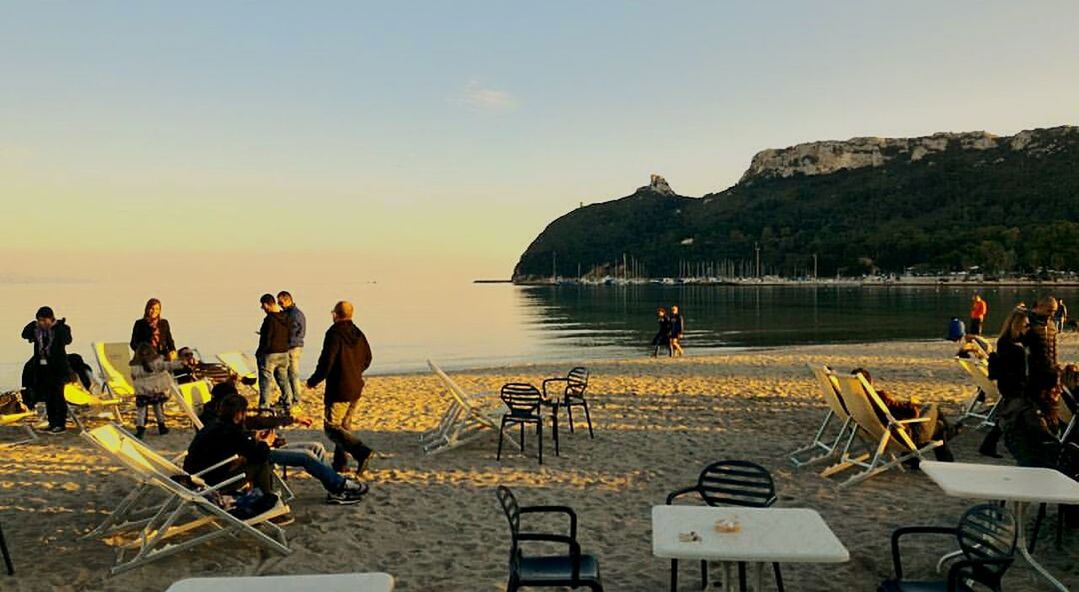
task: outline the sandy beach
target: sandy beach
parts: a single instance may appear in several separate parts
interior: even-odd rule
[[[174,581],[190,576],[295,574],[384,571],[395,576],[398,590],[495,591],[505,589],[509,533],[493,492],[500,483],[512,488],[522,504],[565,504],[577,509],[582,549],[598,557],[607,590],[667,590],[670,562],[652,557],[650,509],[674,489],[692,484],[705,463],[726,458],[754,460],[775,476],[780,506],[816,508],[850,552],[851,562],[833,566],[783,565],[787,590],[872,590],[891,573],[889,534],[897,526],[919,524],[952,525],[973,501],[948,498],[923,473],[894,471],[847,489],[788,463],[787,452],[807,442],[823,417],[823,406],[804,364],[825,362],[842,371],[858,366],[870,368],[880,387],[927,402],[940,402],[951,416],[973,390],[952,357],[957,346],[945,341],[790,347],[702,357],[615,360],[591,364],[590,400],[596,438],[579,429],[571,436],[563,420],[560,458],[547,437],[543,466],[536,464],[534,434],[528,437],[526,458],[512,451],[497,462],[495,434],[443,455],[423,456],[417,441],[418,433],[435,425],[447,401],[435,376],[425,374],[370,377],[357,427],[379,454],[368,473],[371,491],[362,504],[345,507],[323,505],[324,492],[316,481],[290,470],[295,523],[285,528],[294,553],[285,557],[269,554],[244,541],[227,538],[117,576],[107,576],[115,551],[102,540],[80,540],[132,488],[132,482],[73,432],[15,448],[0,448],[0,519],[16,564],[17,577],[0,576],[0,589],[16,591],[58,590],[161,591]],[[567,364],[545,364],[450,373],[466,390],[493,391],[508,381],[533,382],[567,372]],[[1038,546],[1038,558],[1063,581],[1079,587],[1079,532],[1068,532],[1064,552],[1052,548],[1051,522]],[[937,556],[955,545],[953,541],[906,547],[910,573],[928,575]],[[148,435],[147,444],[171,454],[183,451],[192,431],[176,416],[169,436]],[[1011,569],[1004,583],[1008,590],[1045,590],[1021,561]],[[961,433],[952,446],[959,461],[989,462],[975,453],[981,434]],[[681,590],[699,589],[699,569],[687,564],[682,568]],[[1079,340],[1072,334],[1062,338],[1062,360],[1079,360]],[[318,430],[288,430],[288,440],[321,439]]]

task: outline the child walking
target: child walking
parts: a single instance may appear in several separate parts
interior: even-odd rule
[[[148,408],[152,406],[160,435],[170,432],[166,426],[163,405],[167,401],[174,382],[172,371],[183,367],[184,361],[167,361],[147,342],[138,345],[133,358],[130,363],[136,396],[136,437],[143,439],[146,429]]]

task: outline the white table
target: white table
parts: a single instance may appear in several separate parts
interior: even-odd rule
[[[849,560],[849,553],[817,512],[811,509],[793,508],[756,508],[658,505],[652,507],[653,556],[672,560],[671,590],[677,587],[677,559],[764,563],[841,563]],[[737,532],[725,533],[715,531],[715,523],[720,520],[736,521],[741,529]],[[681,542],[678,535],[694,531],[702,540],[696,542]],[[760,572],[758,568],[758,589],[760,589]]]
[[[1054,469],[965,463],[948,463],[932,461],[921,461],[920,469],[949,496],[972,499],[1012,501],[1017,524],[1018,548],[1020,553],[1029,564],[1058,590],[1068,592],[1067,588],[1039,564],[1029,553],[1025,535],[1025,521],[1023,517],[1028,503],[1079,504],[1079,483]]]
[[[321,592],[392,592],[395,580],[388,573],[359,573],[320,575],[191,578],[178,581],[171,585],[165,592],[306,592],[310,590]]]

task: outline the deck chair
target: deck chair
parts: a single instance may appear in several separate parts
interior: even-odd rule
[[[129,397],[135,394],[132,377],[129,365],[131,358],[131,353],[127,343],[115,342],[94,342],[92,346],[102,377],[105,389],[115,398]]]
[[[64,395],[72,419],[81,431],[86,429],[81,417],[87,412],[97,409],[110,412],[117,424],[122,424],[122,417],[119,410],[120,398],[103,398],[92,393],[79,382],[74,382],[65,384]]]
[[[892,468],[902,468],[902,462],[915,458],[921,459],[925,453],[944,444],[942,440],[934,440],[921,447],[914,443],[909,426],[930,421],[929,417],[919,417],[906,420],[896,420],[875,390],[862,375],[835,376],[844,403],[856,427],[855,432],[863,434],[867,441],[876,443],[868,462],[849,457],[849,450],[845,452],[850,463],[865,469],[839,485],[843,487],[858,483]],[[878,411],[886,418],[881,422]]]
[[[839,396],[831,371],[827,367],[808,364],[807,365],[827,406],[827,412],[820,426],[809,444],[790,453],[788,458],[796,468],[816,463],[830,458],[841,451],[840,445],[851,426],[851,419]],[[840,426],[833,437],[826,437],[825,434],[834,429],[836,425]],[[816,455],[806,455],[817,451]]]
[[[243,520],[232,515],[211,500],[214,493],[244,478],[240,475],[209,487],[198,474],[192,475],[182,471],[176,472],[179,467],[116,426],[106,425],[82,433],[83,437],[124,468],[130,477],[166,496],[152,517],[138,523],[141,527],[134,539],[121,544],[111,573],[116,574],[133,569],[160,558],[181,552],[222,536],[245,537],[283,555],[291,553],[283,531],[269,520],[289,512],[289,507],[282,502],[259,516]],[[268,528],[271,534],[261,531],[258,526]],[[135,555],[129,559],[124,556],[133,551]]]
[[[484,436],[490,429],[492,434],[500,433],[501,417],[509,411],[500,400],[469,394],[458,385],[433,362],[428,359],[428,364],[432,371],[441,381],[451,399],[436,428],[421,433],[420,442],[424,453],[431,455],[455,448]],[[510,436],[509,441],[514,447],[521,448]]]
[[[38,439],[37,435],[30,424],[30,420],[38,416],[32,409],[28,409],[22,402],[22,389],[18,389],[0,394],[0,397],[17,399],[19,403],[18,408],[22,410],[0,415],[0,426],[17,426],[23,428],[26,432],[26,438],[17,441],[4,443],[3,446],[14,446],[32,442]]]
[[[217,355],[217,361],[223,364],[241,378],[246,378],[255,379],[255,384],[251,387],[258,391],[259,368],[258,363],[252,355],[247,353],[235,351],[226,352]]]
[[[995,417],[997,403],[1001,400],[1001,396],[994,381],[989,379],[987,367],[969,359],[956,358],[957,363],[971,378],[977,388],[964,408],[963,412],[957,421],[957,426],[972,418],[979,422],[975,429],[983,427],[992,427],[996,425]]]

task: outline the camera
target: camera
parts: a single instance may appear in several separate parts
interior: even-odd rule
[[[273,430],[291,425],[294,421],[291,415],[283,414],[277,414],[273,409],[256,409],[248,414],[245,419],[244,426],[246,430],[253,431],[262,431]]]

